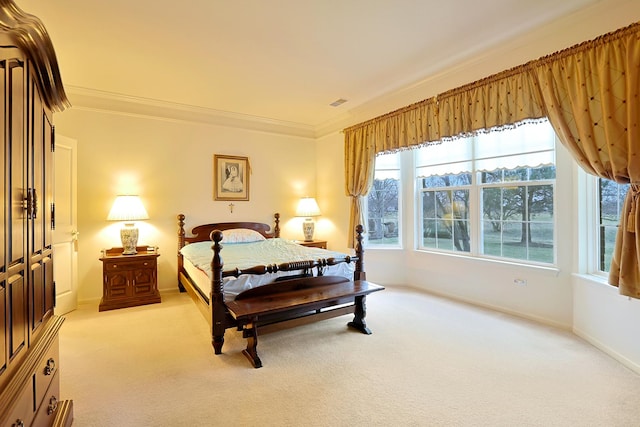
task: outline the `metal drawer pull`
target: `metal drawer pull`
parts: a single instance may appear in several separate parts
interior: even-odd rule
[[[48,406],[47,413],[49,415],[53,414],[57,410],[58,404],[58,402],[55,396],[53,396],[50,398],[50,402]]]
[[[12,424],[12,427],[24,427],[24,423],[21,419],[17,419],[15,423]]]
[[[47,362],[46,366],[44,370],[44,374],[45,376],[52,375],[56,368],[56,364],[54,359],[53,358],[49,358]]]

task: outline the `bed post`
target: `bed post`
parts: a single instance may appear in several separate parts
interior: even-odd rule
[[[178,278],[178,285],[180,293],[186,291],[184,287],[180,281],[180,274],[183,270],[184,265],[183,264],[183,258],[179,251],[184,247],[185,243],[185,234],[184,225],[185,215],[180,213],[177,217],[179,226],[178,235],[178,249],[177,260],[178,270],[177,268],[178,275],[177,280]]]
[[[280,236],[280,229],[279,224],[280,214],[276,212],[274,216],[275,220],[274,237],[277,238],[281,237]]]
[[[224,341],[224,335],[226,327],[226,309],[224,301],[224,286],[222,276],[223,266],[224,264],[220,255],[220,251],[223,247],[220,243],[223,238],[223,233],[219,230],[215,230],[211,232],[210,238],[213,242],[212,248],[214,252],[211,264],[212,274],[213,276],[211,290],[209,307],[211,318],[212,343],[215,354],[221,354]]]
[[[355,230],[356,232],[356,236],[355,253],[357,260],[355,265],[354,280],[366,280],[366,274],[364,270],[364,249],[362,243],[363,238],[362,234],[364,230],[362,225],[357,225]]]

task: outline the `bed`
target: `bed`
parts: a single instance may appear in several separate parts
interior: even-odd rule
[[[279,215],[275,213],[273,228],[265,223],[245,222],[210,223],[193,227],[188,236],[185,230],[185,214],[178,214],[178,284],[181,292],[187,292],[210,324],[212,344],[216,355],[222,353],[225,331],[230,328],[239,329],[248,340],[246,355],[257,368],[262,365],[256,351],[258,326],[262,334],[274,325],[295,325],[352,313],[355,319],[347,325],[367,334],[371,333],[364,320],[366,314],[364,301],[367,294],[384,288],[367,282],[363,267],[362,226],[357,227],[355,256],[313,247],[306,247],[289,240],[280,238]]]

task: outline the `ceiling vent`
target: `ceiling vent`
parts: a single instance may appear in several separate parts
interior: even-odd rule
[[[348,101],[345,99],[339,98],[341,99],[339,99],[335,101],[328,105],[335,107],[339,106],[344,103]]]

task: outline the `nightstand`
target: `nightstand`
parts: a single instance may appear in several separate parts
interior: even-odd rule
[[[299,241],[295,242],[303,246],[310,247],[314,247],[318,248],[327,249],[327,241],[318,240],[314,240],[312,241]]]
[[[103,255],[100,259],[103,264],[103,297],[99,306],[100,311],[129,307],[162,302],[157,286],[157,259],[159,255],[157,248],[143,246],[136,248],[138,254],[132,255],[122,255],[123,248],[114,248],[103,251]]]

